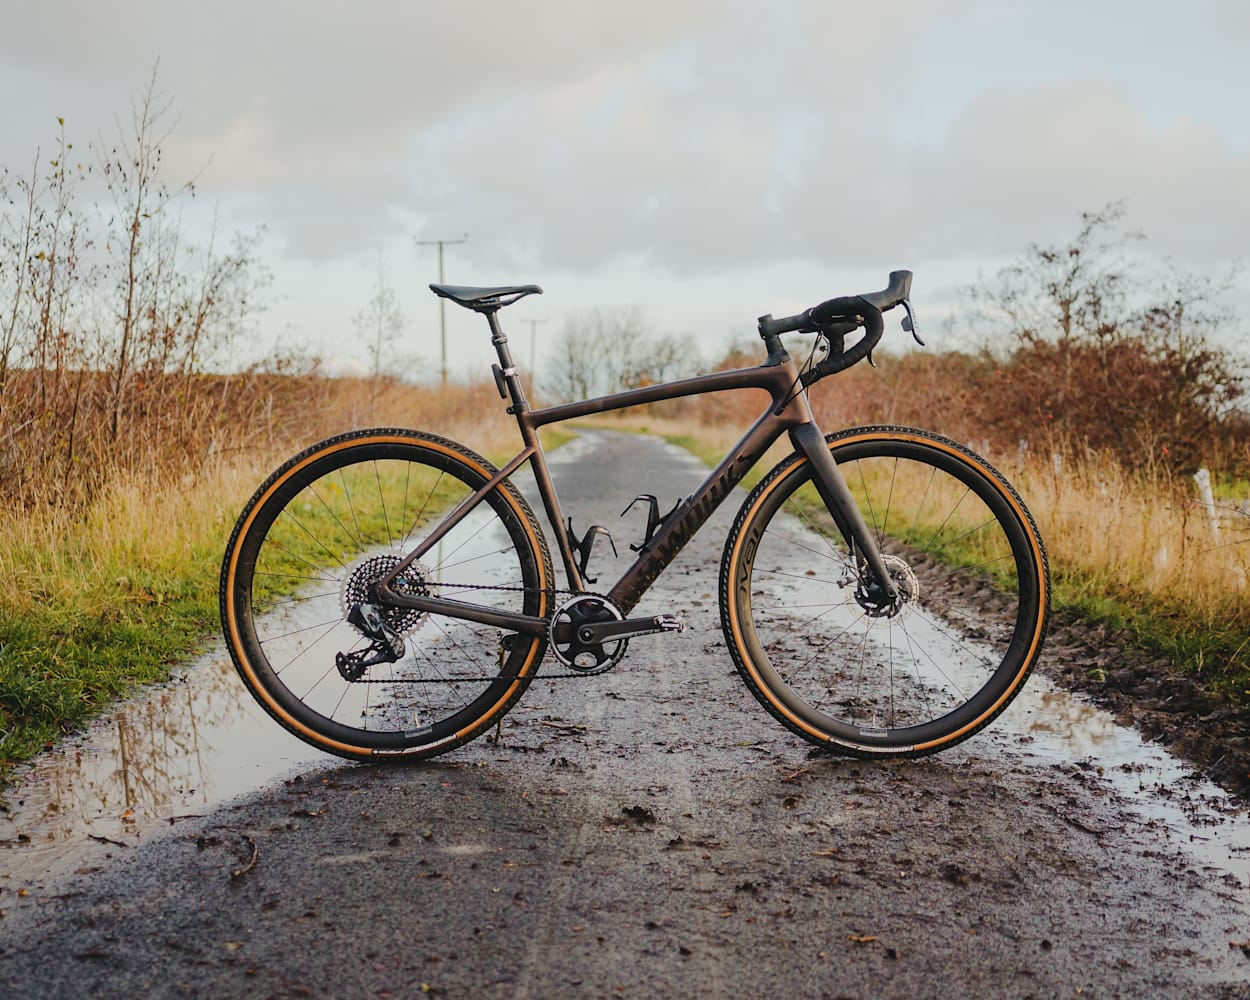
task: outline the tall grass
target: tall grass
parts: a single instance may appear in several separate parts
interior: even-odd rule
[[[1250,608],[1246,600],[1250,569],[1250,520],[1230,506],[1216,527],[1195,496],[1191,478],[1156,469],[1129,473],[1110,460],[1090,455],[1073,456],[1058,451],[1043,461],[1005,462],[1008,472],[1035,513],[1050,552],[1057,607],[1063,616],[1126,630],[1137,643],[1169,658],[1180,670],[1200,676],[1207,687],[1239,700],[1250,694]]]

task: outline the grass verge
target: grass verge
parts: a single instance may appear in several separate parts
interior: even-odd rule
[[[7,515],[0,537],[0,565],[5,566],[0,617],[0,782],[17,762],[28,759],[66,732],[79,728],[111,702],[131,693],[138,685],[167,678],[175,665],[208,646],[217,630],[216,584],[222,549],[235,513],[258,476],[236,467],[187,486],[170,487],[134,482],[109,488],[83,517],[54,512]]]

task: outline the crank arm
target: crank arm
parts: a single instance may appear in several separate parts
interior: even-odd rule
[[[597,623],[587,623],[578,627],[577,634],[579,641],[588,644],[612,642],[660,632],[680,632],[685,630],[685,623],[670,615],[660,615],[654,617]]]

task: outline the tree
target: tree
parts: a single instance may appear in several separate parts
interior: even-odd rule
[[[371,374],[375,380],[380,379],[383,371],[383,363],[389,349],[402,335],[406,327],[406,321],[399,307],[395,291],[389,284],[387,270],[380,251],[377,258],[376,279],[373,295],[368,302],[353,318],[353,322],[367,348],[371,361]]]
[[[966,292],[976,306],[980,328],[997,336],[982,349],[992,361],[993,379],[979,395],[987,423],[1021,439],[1047,438],[1112,452],[1128,467],[1161,463],[1183,470],[1195,466],[1232,431],[1231,417],[1245,385],[1241,362],[1211,342],[1213,335],[1236,320],[1235,314],[1218,302],[1229,281],[1171,270],[1162,275],[1127,253],[1127,248],[1145,237],[1120,229],[1124,208],[1117,202],[1096,213],[1083,213],[1076,236],[1064,246],[1031,245],[1021,259]]]
[[[637,307],[592,308],[569,318],[556,341],[556,358],[543,382],[544,388],[561,400],[583,399],[679,378],[699,366],[698,352],[690,336],[676,338],[652,334]]]

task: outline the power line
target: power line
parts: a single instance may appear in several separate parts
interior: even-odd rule
[[[529,367],[532,381],[536,378],[535,350],[536,336],[535,331],[536,325],[548,321],[544,318],[538,319],[527,319],[520,319],[520,322],[529,324],[531,333],[530,344],[530,362]]]
[[[414,240],[416,246],[438,246],[438,284],[444,283],[444,246],[449,245],[462,244],[467,241],[468,235],[466,232],[462,238],[451,240]],[[446,386],[448,378],[445,314],[445,298],[439,296],[440,316],[441,375],[441,385]]]

